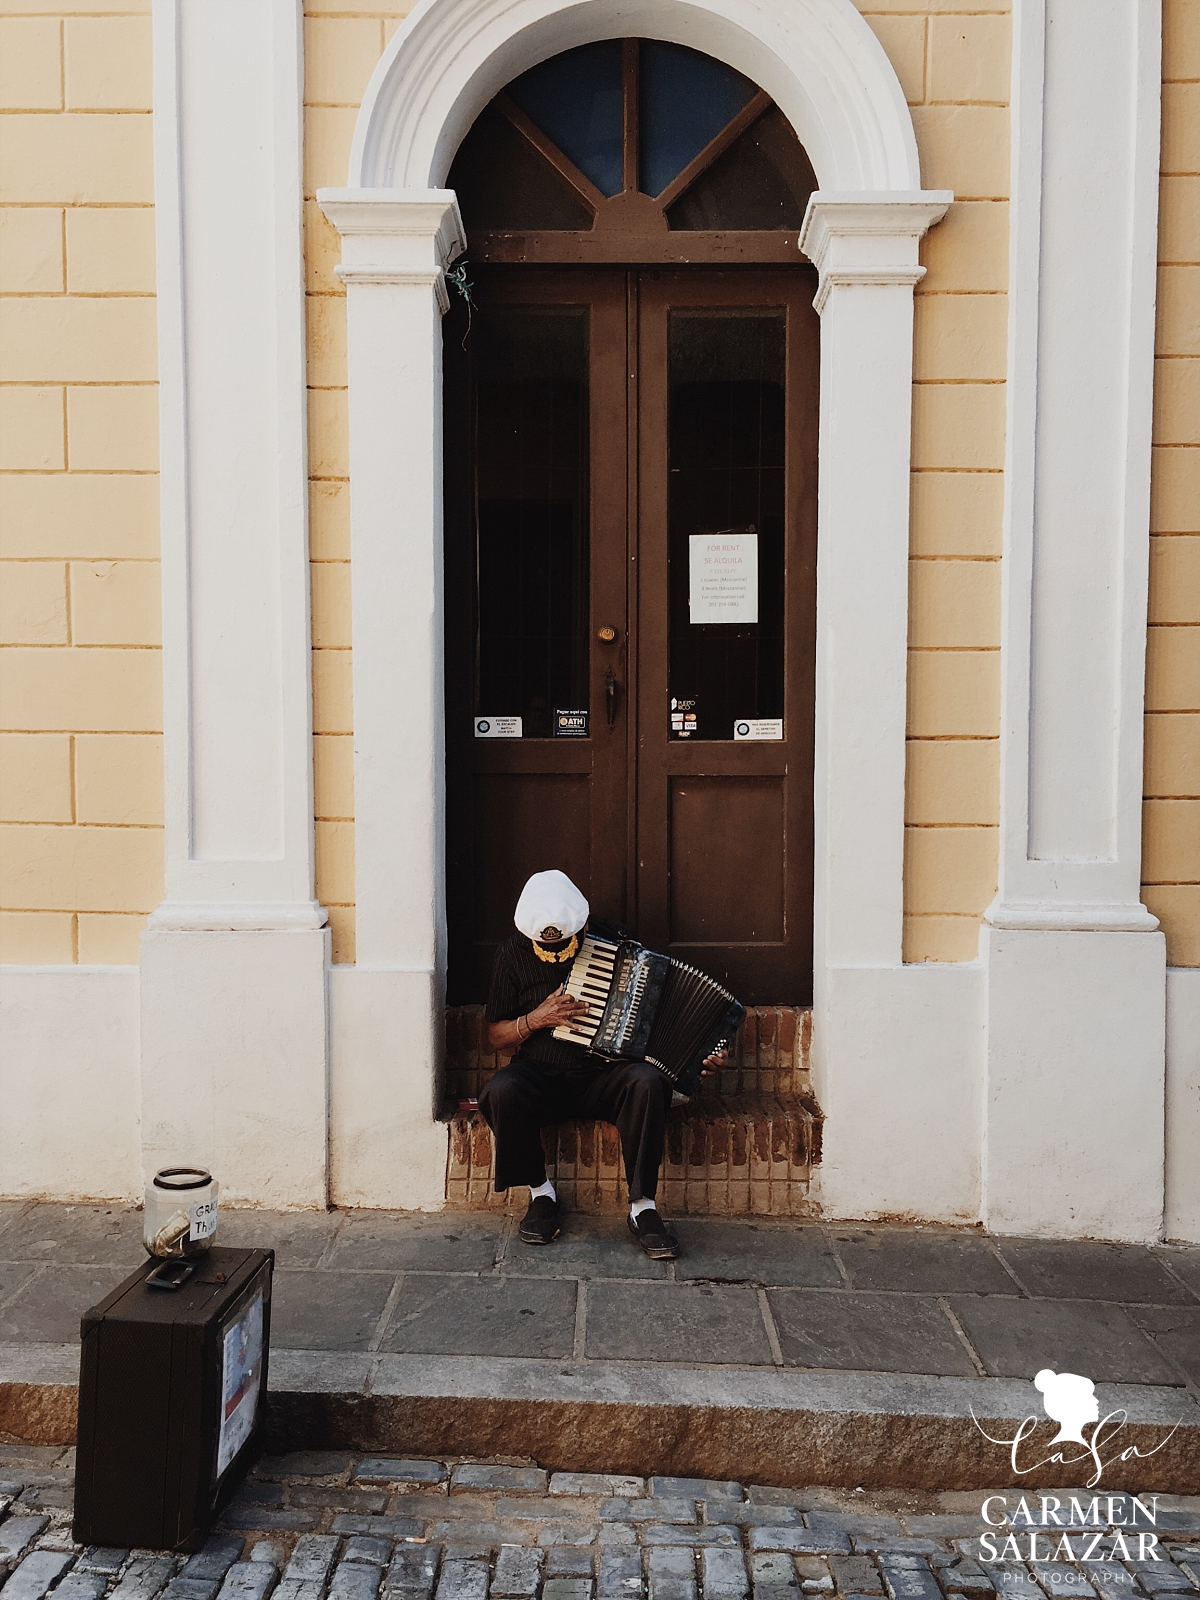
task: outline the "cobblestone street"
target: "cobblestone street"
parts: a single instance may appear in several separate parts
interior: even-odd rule
[[[146,1552],[78,1547],[70,1537],[73,1451],[0,1445],[0,1572],[3,1600],[145,1600],[487,1600],[801,1600],[802,1594],[916,1600],[1010,1594],[1023,1600],[1119,1595],[1124,1600],[1168,1600],[1200,1591],[1200,1497],[1140,1497],[1154,1515],[1154,1538],[1138,1540],[1151,1526],[1131,1497],[1081,1491],[1074,1527],[1054,1528],[1054,1515],[1071,1522],[1071,1491],[1057,1490],[1034,1554],[1058,1559],[1022,1563],[1003,1547],[1008,1528],[995,1529],[995,1552],[979,1547],[983,1493],[783,1489],[690,1479],[546,1472],[532,1465],[393,1460],[320,1452],[261,1458],[204,1548],[189,1559]],[[1028,1556],[1030,1531],[1021,1521],[1018,1490],[1005,1491],[1022,1553]],[[1038,1518],[1043,1506],[1031,1488],[1025,1491]],[[1065,1531],[1074,1560],[1066,1559],[1059,1541]]]

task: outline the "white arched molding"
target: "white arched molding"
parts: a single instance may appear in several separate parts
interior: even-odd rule
[[[854,1113],[831,1121],[825,1171],[882,1174],[879,1204],[889,1211],[937,1212],[887,1157],[900,1119],[923,1116],[922,1095],[898,1075],[864,1107],[855,1065],[871,1052],[855,1035],[858,999],[832,981],[836,969],[901,969],[907,590],[913,310],[920,238],[950,205],[949,192],[922,193],[912,123],[892,65],[851,0],[649,0],[632,13],[614,0],[424,0],[393,38],[370,83],[355,135],[348,188],[318,191],[318,203],[341,234],[347,294],[354,664],[357,968],[335,968],[332,994],[331,1167],[335,1201],[434,1206],[441,1200],[445,1151],[429,1122],[437,1084],[444,968],[441,421],[440,276],[464,241],[453,193],[441,188],[459,141],[497,90],[532,64],[590,40],[635,33],[688,45],[725,60],[764,87],[795,126],[823,187],[809,203],[800,246],[819,268],[822,345],[818,606],[816,1008],[823,1099],[856,1101]]]

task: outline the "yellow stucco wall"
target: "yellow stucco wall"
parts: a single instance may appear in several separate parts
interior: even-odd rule
[[[43,0],[0,2],[0,897],[0,960],[59,963],[136,963],[138,931],[162,893],[161,685],[159,635],[157,420],[151,124],[151,42],[148,0],[48,4]]]
[[[1163,124],[1150,586],[1145,741],[1143,872],[1145,903],[1162,920],[1171,965],[1200,966],[1200,4],[1195,0],[1166,0],[1164,15]]]

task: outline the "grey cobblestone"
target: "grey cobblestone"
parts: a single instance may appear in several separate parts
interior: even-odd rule
[[[752,1527],[749,1532],[751,1550],[772,1550],[811,1554],[851,1554],[850,1540],[844,1533],[832,1528],[799,1528],[786,1526]]]
[[[880,1561],[880,1569],[890,1600],[940,1600],[941,1591],[927,1563],[910,1556],[891,1557],[884,1555]]]
[[[334,1573],[328,1592],[329,1600],[375,1600],[383,1575],[381,1566],[363,1562],[353,1562],[341,1561]]]
[[[820,1556],[799,1555],[794,1558],[802,1586],[806,1593],[823,1593],[833,1590],[834,1583],[828,1559]]]
[[[1095,1590],[1078,1569],[1064,1562],[1036,1563],[1033,1568],[1034,1577],[1048,1597],[1067,1596],[1075,1600],[1095,1600]]]
[[[877,1553],[882,1557],[891,1555],[921,1557],[934,1555],[940,1553],[938,1544],[932,1539],[916,1537],[906,1537],[902,1534],[891,1536],[853,1533],[852,1540],[855,1551],[862,1553]]]
[[[215,1600],[220,1584],[218,1579],[186,1578],[180,1576],[172,1579],[163,1592],[163,1600]]]
[[[829,1562],[838,1591],[842,1594],[852,1593],[881,1595],[883,1591],[882,1577],[873,1563],[866,1556],[831,1556]]]
[[[547,1492],[548,1472],[538,1468],[474,1465],[467,1464],[455,1467],[451,1480],[452,1490],[461,1488],[508,1492],[523,1491],[543,1494]]]
[[[546,1557],[546,1572],[548,1577],[593,1577],[595,1569],[595,1550],[587,1545],[574,1545],[564,1544],[549,1548]]]
[[[695,1501],[676,1497],[649,1497],[642,1499],[616,1497],[601,1502],[599,1513],[601,1520],[647,1522],[696,1523],[697,1517]]]
[[[264,1600],[276,1583],[278,1573],[274,1565],[260,1560],[237,1562],[227,1572],[220,1591],[219,1600]]]
[[[386,1575],[384,1594],[410,1600],[426,1600],[432,1592],[437,1573],[440,1551],[437,1546],[419,1545],[400,1546],[396,1549]]]
[[[486,1600],[488,1588],[488,1564],[483,1561],[446,1559],[443,1563],[436,1591],[437,1600]]]
[[[0,1526],[0,1561],[11,1561],[20,1556],[48,1524],[49,1518],[44,1515],[39,1517],[29,1516],[9,1516]]]
[[[386,1568],[391,1558],[393,1545],[389,1539],[363,1534],[353,1536],[348,1540],[343,1553],[343,1560],[354,1562],[365,1562]]]
[[[151,1600],[163,1590],[175,1572],[175,1562],[168,1557],[135,1557],[124,1570],[117,1586],[112,1592],[110,1600]],[[0,1526],[0,1535],[4,1527]]]
[[[598,1541],[602,1548],[609,1547],[628,1547],[636,1544],[637,1540],[636,1528],[630,1523],[615,1521],[601,1523],[599,1527]]]
[[[695,1557],[690,1549],[667,1547],[650,1550],[648,1558],[649,1584],[649,1600],[695,1600],[696,1590]]]
[[[269,1563],[277,1568],[282,1568],[284,1564],[284,1555],[279,1544],[271,1541],[259,1541],[254,1544],[249,1555],[249,1560],[253,1562]]]
[[[84,1551],[76,1565],[75,1571],[111,1577],[116,1576],[129,1558],[130,1552],[125,1549],[93,1546]]]
[[[343,1512],[353,1512],[364,1515],[383,1512],[387,1504],[388,1496],[382,1491],[362,1488],[333,1486],[300,1486],[292,1489],[290,1497],[294,1505],[307,1508],[328,1509]]]
[[[1137,1561],[1131,1564],[1139,1585],[1150,1595],[1194,1592],[1191,1582],[1187,1575],[1166,1558],[1157,1563]]]
[[[41,1600],[74,1559],[69,1553],[39,1550],[27,1555],[16,1568],[3,1587],[8,1600]]]
[[[740,1483],[730,1480],[706,1480],[690,1478],[652,1476],[649,1480],[650,1495],[668,1498],[677,1497],[692,1499],[724,1499],[743,1500],[745,1491]]]
[[[57,1600],[101,1600],[107,1586],[107,1579],[103,1574],[81,1572],[73,1569],[59,1583],[54,1591]]]
[[[705,1548],[701,1556],[702,1586],[705,1600],[740,1600],[748,1594],[749,1584],[744,1557],[741,1550],[716,1547]]]
[[[542,1546],[592,1544],[601,1530],[601,1525],[574,1523],[552,1523],[543,1525],[538,1531],[537,1543]],[[606,1524],[602,1527],[606,1529],[614,1525]]]
[[[323,1583],[331,1568],[337,1552],[339,1540],[334,1536],[309,1534],[302,1537],[297,1541],[284,1575],[288,1579]]]
[[[794,1506],[760,1504],[747,1501],[739,1502],[729,1500],[708,1499],[698,1502],[705,1521],[737,1524],[741,1526],[803,1526],[801,1511]]]
[[[542,1556],[540,1549],[510,1545],[500,1548],[491,1587],[491,1594],[499,1600],[524,1600],[537,1594]]]
[[[536,1530],[533,1526],[508,1523],[478,1523],[437,1522],[429,1529],[429,1537],[435,1541],[464,1548],[468,1545],[486,1554],[505,1544],[528,1545],[535,1543]]]
[[[273,1592],[272,1600],[322,1600],[323,1592],[323,1583],[317,1581],[284,1577]]]
[[[643,1540],[649,1546],[686,1545],[692,1548],[711,1546],[740,1547],[740,1530],[730,1525],[684,1526],[676,1524],[648,1524],[643,1526]]]
[[[547,1578],[543,1586],[543,1600],[592,1600],[594,1587],[592,1578],[564,1577]]]
[[[1042,1591],[1024,1567],[1013,1563],[993,1564],[984,1562],[982,1567],[998,1593],[1010,1600],[1042,1600]]]
[[[235,1505],[225,1510],[224,1519],[229,1526],[253,1531],[286,1531],[305,1532],[315,1529],[321,1519],[315,1511],[286,1508],[262,1507],[251,1505]]]
[[[610,1474],[581,1474],[565,1472],[557,1472],[551,1475],[549,1490],[550,1495],[568,1495],[635,1498],[645,1494],[645,1480],[639,1477]]]
[[[938,1567],[937,1575],[939,1584],[945,1593],[982,1597],[994,1592],[992,1583],[978,1563],[968,1557],[960,1556]]]
[[[332,1521],[331,1532],[337,1535],[367,1535],[397,1539],[402,1538],[420,1538],[423,1532],[423,1521],[413,1517],[391,1516],[364,1516],[356,1514],[340,1514]]]
[[[241,1558],[244,1542],[241,1538],[218,1534],[209,1538],[198,1552],[192,1555],[182,1570],[181,1578],[212,1581],[219,1584],[229,1570]]]
[[[596,1515],[594,1501],[590,1499],[585,1502],[574,1503],[566,1502],[560,1497],[556,1498],[529,1495],[521,1497],[500,1497],[495,1502],[496,1517],[501,1521],[507,1518],[526,1519],[546,1518],[553,1519],[572,1518],[577,1520],[586,1517],[593,1521]]]
[[[642,1560],[640,1551],[609,1547],[601,1549],[599,1572],[598,1593],[602,1600],[629,1600],[640,1595],[643,1589]]]
[[[446,1468],[440,1462],[387,1458],[369,1458],[359,1463],[352,1476],[355,1482],[369,1482],[438,1484],[445,1481],[447,1476]]]

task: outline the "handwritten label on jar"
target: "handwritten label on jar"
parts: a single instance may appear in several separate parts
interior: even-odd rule
[[[216,1199],[196,1202],[189,1210],[190,1223],[190,1240],[200,1240],[212,1237],[216,1233],[218,1210],[218,1203]]]

